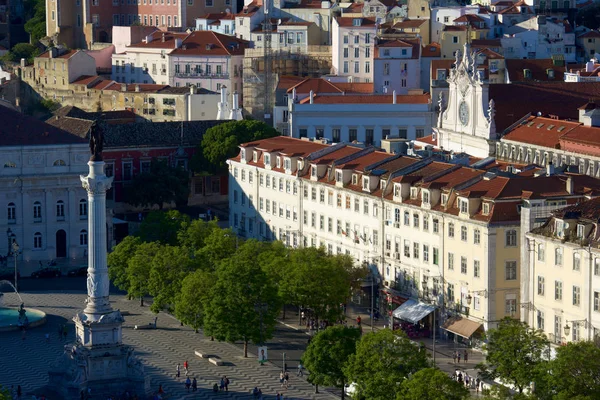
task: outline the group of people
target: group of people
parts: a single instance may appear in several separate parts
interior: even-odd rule
[[[280,374],[279,380],[282,388],[285,387],[287,390],[289,386],[289,373],[286,371],[281,371]]]
[[[459,351],[454,351],[453,354],[453,360],[456,365],[457,361],[460,365],[461,359],[461,352]],[[464,363],[467,363],[468,361],[468,351],[466,349],[462,354],[462,355]]]
[[[478,377],[474,378],[469,375],[465,372],[460,371],[456,369],[452,379],[456,380],[459,383],[463,385],[468,389],[474,389],[478,393],[483,387],[483,381]]]

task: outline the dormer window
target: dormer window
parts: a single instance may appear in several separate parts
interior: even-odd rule
[[[246,155],[246,151],[245,149],[241,149],[241,159],[244,160],[245,160]]]
[[[557,219],[556,221],[555,219],[555,233],[558,237],[562,237],[564,234],[564,222],[561,220]]]
[[[401,186],[399,185],[394,185],[394,196],[399,197],[401,196]]]
[[[358,176],[357,174],[353,174],[352,179],[352,183],[353,185],[357,185],[358,183]]]
[[[583,224],[578,224],[577,227],[577,238],[579,239],[583,239],[585,235],[585,225]]]
[[[354,18],[353,21],[353,26],[361,26],[361,18]]]
[[[446,194],[442,194],[441,199],[442,206],[445,206],[447,202],[448,198],[448,195]]]
[[[269,154],[265,154],[264,157],[264,164],[266,165],[270,165],[270,156]]]
[[[276,162],[277,168],[281,168],[281,157],[279,156],[277,156]]]
[[[369,188],[369,178],[367,177],[363,177],[362,184],[362,189],[364,190],[368,190]]]
[[[429,191],[422,191],[422,202],[425,204],[430,204],[430,196]]]
[[[285,158],[287,159],[284,159],[284,167],[286,170],[290,170],[291,168],[291,160],[289,158]]]
[[[463,199],[460,199],[459,202],[460,213],[468,213],[468,201]]]
[[[258,153],[259,152],[255,151],[253,153],[253,162],[257,162],[258,160]]]
[[[312,166],[311,169],[311,176],[313,177],[317,177],[317,166]]]
[[[488,203],[483,203],[483,214],[485,215],[489,215],[490,209],[490,204]]]
[[[336,171],[336,181],[339,182],[343,182],[343,180],[342,176],[343,176],[341,171]]]
[[[411,188],[410,193],[411,200],[412,199],[416,199],[417,197],[418,189],[416,188]]]

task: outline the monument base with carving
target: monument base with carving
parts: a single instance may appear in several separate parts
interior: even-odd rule
[[[90,394],[95,398],[104,398],[120,396],[128,392],[131,396],[136,395],[142,398],[149,392],[150,388],[144,373],[143,365],[135,355],[132,347],[121,343],[121,328],[123,320],[120,311],[116,310],[97,318],[90,319],[88,315],[82,312],[77,314],[73,319],[76,325],[76,343],[66,345],[63,354],[49,373],[49,386],[65,400],[78,400],[82,391]]]

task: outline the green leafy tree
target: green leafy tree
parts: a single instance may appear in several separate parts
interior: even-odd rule
[[[210,294],[216,278],[214,273],[202,270],[197,270],[183,278],[180,296],[178,296],[175,305],[175,315],[179,320],[197,330],[203,327],[205,314],[204,306],[210,299]]]
[[[350,295],[350,289],[348,272],[341,263],[335,262],[333,257],[328,255],[323,248],[306,247],[292,250],[289,257],[290,263],[289,267],[281,281],[282,291],[287,294],[293,305],[311,308],[318,325],[318,319],[337,320],[341,314],[340,304],[345,302]]]
[[[309,382],[316,385],[334,386],[342,389],[342,399],[346,398],[344,388],[347,381],[343,371],[343,368],[346,364],[350,356],[356,352],[356,345],[361,336],[360,330],[356,328],[337,325],[320,332],[314,336],[301,359],[304,366],[311,373],[308,377]]]
[[[190,219],[188,215],[183,214],[176,210],[170,210],[165,212],[161,211],[153,211],[148,214],[141,224],[137,234],[143,242],[150,242],[159,241],[160,243],[174,246],[178,244],[178,237],[179,231],[189,224]]]
[[[169,204],[173,202],[179,206],[186,205],[189,193],[189,176],[188,172],[180,168],[169,166],[167,162],[152,158],[149,172],[141,173],[135,176],[128,186],[126,186],[125,197],[128,204],[150,208],[156,204],[162,210],[165,204]]]
[[[129,286],[130,284],[128,272],[127,272],[129,261],[135,253],[138,247],[142,242],[139,237],[131,236],[127,236],[108,255],[107,264],[108,262],[108,274],[110,279],[115,286],[121,290],[129,291]]]
[[[280,305],[276,286],[255,260],[265,248],[265,244],[254,240],[249,240],[240,246],[237,252],[231,257],[220,262],[216,272],[216,281],[209,298],[205,305],[204,331],[209,335],[221,340],[225,340],[231,342],[242,341],[244,345],[244,357],[247,357],[247,350],[249,341],[258,344],[272,337]]]
[[[564,346],[556,347],[556,357],[544,366],[539,376],[544,382],[536,381],[536,394],[540,399],[569,400],[573,399],[584,400],[600,399],[600,349],[593,342],[584,341],[580,342],[571,342]]]
[[[452,379],[444,372],[436,368],[425,368],[415,373],[401,383],[400,393],[396,396],[396,400],[462,400],[469,398],[469,391],[461,384]]]
[[[198,219],[186,224],[182,224],[182,228],[178,231],[178,241],[179,245],[186,247],[195,252],[201,249],[206,245],[206,241],[213,231],[220,230],[217,220],[206,221]]]
[[[344,368],[344,372],[348,381],[356,384],[356,397],[372,400],[386,400],[397,397],[400,392],[401,383],[411,375],[422,369],[431,366],[427,353],[418,347],[402,332],[394,332],[389,329],[384,329],[363,335],[357,346],[356,354],[350,356],[348,362]]]
[[[150,270],[148,285],[149,292],[153,297],[153,302],[151,306],[151,310],[156,313],[166,308],[169,311],[173,311],[177,296],[180,294],[182,281],[185,277],[196,269],[196,260],[190,258],[190,253],[188,249],[184,247],[172,246],[161,246],[160,251],[153,257],[149,266]]]
[[[369,269],[365,263],[357,265],[355,263],[353,257],[347,254],[337,254],[332,256],[332,263],[337,264],[346,271],[346,275],[348,279],[348,286],[353,290],[360,290],[362,281],[369,275]]]
[[[144,306],[143,298],[150,294],[149,281],[151,268],[150,267],[153,259],[162,249],[161,243],[156,242],[152,242],[148,243],[141,243],[137,248],[135,253],[128,262],[127,274],[129,282],[128,293],[131,296],[135,298],[140,298],[140,304]]]
[[[31,44],[27,43],[19,43],[14,45],[11,49],[7,54],[3,56],[3,60],[13,62],[19,62],[22,58],[26,59],[28,63],[32,63],[34,59],[39,53],[39,49],[35,46]]]
[[[524,389],[530,386],[531,382],[536,378],[537,368],[542,362],[549,345],[548,341],[542,331],[530,328],[526,323],[508,317],[499,322],[498,328],[489,330],[487,337],[489,342],[484,346],[488,354],[485,362],[477,366],[484,374],[492,378],[500,378],[505,382],[513,385],[519,393],[523,393]]]
[[[234,157],[239,153],[239,144],[256,140],[277,136],[278,132],[272,127],[262,122],[254,120],[242,120],[240,121],[230,121],[212,127],[207,130],[204,136],[199,149],[192,160],[193,171],[215,173],[227,171],[226,164],[227,159]]]
[[[0,400],[12,400],[12,396],[8,388],[6,388],[0,385]]]
[[[204,246],[200,250],[196,252],[195,257],[203,261],[202,268],[213,271],[216,270],[218,264],[223,260],[233,255],[240,244],[239,240],[233,230],[229,228],[225,229],[213,229],[210,233],[204,240]]]
[[[25,9],[28,19],[24,26],[25,31],[30,34],[32,43],[37,43],[42,38],[46,36],[46,15],[45,2],[42,0],[37,0],[33,1],[25,1]]]

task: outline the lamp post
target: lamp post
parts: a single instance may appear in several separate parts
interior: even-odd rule
[[[573,324],[575,326],[579,326],[579,324],[583,324],[584,325],[584,329],[590,329],[591,331],[591,326],[588,326],[588,322],[587,318],[582,320],[573,320],[571,321],[567,320],[565,325],[563,329],[564,329],[565,336],[568,337],[571,331],[571,327],[569,326],[569,322]]]

